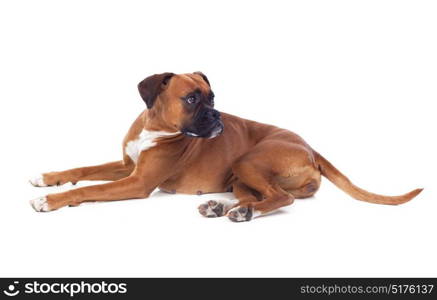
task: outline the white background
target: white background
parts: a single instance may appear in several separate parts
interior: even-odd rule
[[[228,1],[116,1],[17,1],[0,2],[0,122],[1,133],[0,276],[437,276],[435,155],[437,82],[437,9],[434,1]],[[424,192],[411,202],[397,207],[374,205],[353,200],[325,179],[315,198],[299,201],[275,214],[244,223],[235,224],[225,218],[207,219],[198,215],[197,206],[204,201],[230,195],[170,196],[157,192],[148,199],[86,205],[45,213],[35,213],[27,202],[32,198],[73,187],[33,188],[27,181],[33,174],[113,161],[121,159],[121,142],[131,123],[145,107],[136,90],[136,84],[146,76],[166,71],[191,72],[202,70],[211,80],[218,110],[287,128],[297,133],[360,186],[373,192],[396,195],[424,186]]]

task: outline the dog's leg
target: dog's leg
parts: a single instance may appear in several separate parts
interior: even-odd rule
[[[31,203],[32,207],[37,211],[50,211],[55,210],[67,205],[76,206],[85,201],[106,201],[130,199],[146,198],[154,188],[152,188],[145,184],[144,179],[137,176],[130,176],[120,180],[104,184],[85,187],[72,190],[60,193],[52,194],[32,200]]]
[[[259,144],[237,161],[232,167],[233,173],[241,182],[261,195],[261,201],[243,202],[229,211],[227,216],[233,221],[248,221],[259,215],[266,214],[284,206],[292,204],[295,198],[294,193],[298,197],[306,197],[314,194],[318,188],[319,182],[317,179],[320,175],[311,156],[311,152],[301,145],[276,140],[272,140]]]
[[[102,180],[115,181],[129,176],[133,170],[134,166],[132,165],[127,165],[122,161],[117,161],[100,165],[77,168],[59,172],[51,172],[42,174],[30,180],[30,183],[35,186],[39,187],[43,186],[60,185],[70,182],[75,183],[82,180]]]
[[[211,218],[225,216],[229,210],[241,204],[246,203],[253,202],[257,201],[254,191],[239,181],[237,181],[232,184],[233,193],[236,199],[230,199],[210,200],[205,203],[200,205],[198,209],[201,215]]]
[[[236,206],[228,211],[228,217],[231,221],[238,222],[245,221],[249,221],[258,216],[269,213],[278,209],[281,207],[289,205],[294,202],[294,197],[290,194],[286,192],[276,185],[273,185],[266,189],[265,189],[263,194],[266,199],[259,201],[243,201],[239,202]]]
[[[266,174],[263,174],[262,169],[257,169],[256,164],[254,164],[249,160],[242,161],[233,168],[235,173],[239,178],[243,182],[260,193],[262,196],[263,200],[259,201],[250,201],[252,198],[243,197],[241,202],[235,207],[228,212],[228,218],[235,222],[248,221],[262,214],[266,214],[279,208],[293,203],[294,197],[282,189],[279,185],[274,182],[271,182]]]
[[[150,157],[146,152],[142,152],[139,158],[138,163],[135,168],[129,176],[113,182],[91,186],[84,187],[60,193],[52,194],[32,200],[31,204],[36,211],[51,211],[68,205],[75,206],[87,201],[106,201],[147,198],[152,191],[161,183],[173,174],[176,163],[176,159],[156,160],[153,165],[149,165],[147,161],[153,158],[153,154],[150,150]]]

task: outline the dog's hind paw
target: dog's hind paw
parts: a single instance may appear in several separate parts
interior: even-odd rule
[[[203,204],[198,207],[200,214],[206,217],[210,217],[211,218],[224,216],[231,208],[238,204],[239,201],[234,199],[222,199],[220,200],[210,200]]]
[[[230,220],[234,222],[240,222],[249,221],[261,214],[257,211],[255,211],[251,208],[243,206],[239,206],[230,210],[227,215]]]
[[[199,206],[198,209],[201,215],[211,218],[224,216],[225,212],[225,204],[215,200],[209,200],[209,201]]]

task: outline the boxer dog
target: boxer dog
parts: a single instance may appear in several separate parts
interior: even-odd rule
[[[66,206],[76,206],[87,201],[106,201],[139,198],[146,198],[157,188],[170,193],[200,194],[232,191],[236,200],[211,200],[199,206],[199,213],[207,217],[227,216],[231,220],[236,222],[247,221],[293,203],[295,199],[312,197],[319,188],[322,175],[329,179],[332,183],[355,199],[373,203],[395,205],[405,203],[420,193],[423,189],[417,189],[400,196],[385,196],[371,193],[356,186],[319,153],[314,150],[298,135],[290,131],[217,111],[214,107],[214,95],[207,77],[199,71],[191,74],[180,74],[166,73],[153,75],[138,83],[139,92],[147,107],[134,122],[123,141],[123,159],[101,165],[73,169],[65,171],[45,173],[29,181],[37,187],[63,184],[70,182],[74,184],[81,180],[106,180],[110,183],[79,188],[38,198],[31,201],[32,207],[39,212],[47,212]]]

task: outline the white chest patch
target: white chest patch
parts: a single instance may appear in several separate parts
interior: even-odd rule
[[[156,146],[156,140],[162,137],[176,135],[181,132],[174,132],[154,131],[142,130],[139,136],[135,139],[127,143],[125,149],[126,154],[136,163],[137,163],[139,156],[141,152]]]

